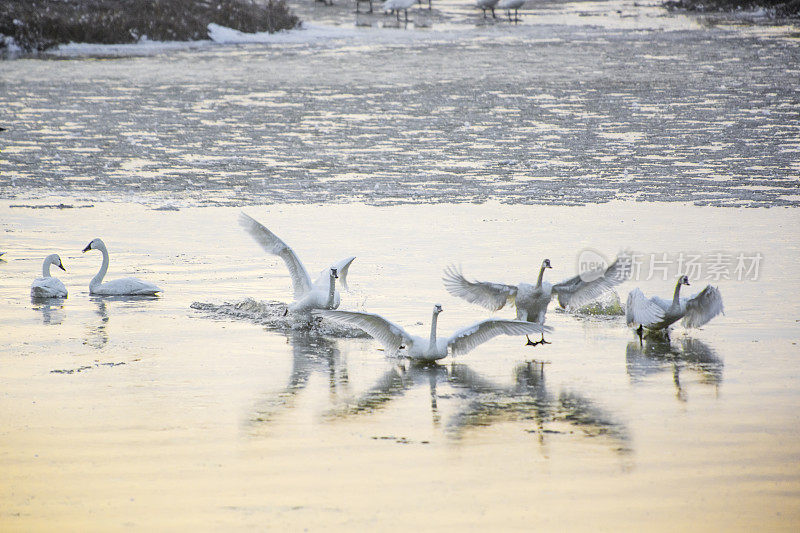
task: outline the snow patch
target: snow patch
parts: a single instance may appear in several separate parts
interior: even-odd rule
[[[272,33],[267,32],[247,33],[213,23],[209,23],[208,28],[209,38],[214,42],[220,44],[280,43],[303,43],[324,40],[352,37],[356,32],[352,29],[304,23],[300,28]]]

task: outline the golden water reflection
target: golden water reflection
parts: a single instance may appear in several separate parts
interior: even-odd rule
[[[569,435],[581,438],[601,437],[616,453],[624,454],[631,451],[629,432],[624,424],[605,411],[586,395],[569,390],[551,391],[546,382],[545,362],[523,361],[513,368],[513,384],[500,385],[478,373],[465,363],[437,364],[419,364],[401,359],[387,359],[387,369],[363,392],[353,396],[347,361],[337,346],[338,341],[305,332],[294,332],[286,338],[292,347],[293,361],[287,385],[279,392],[259,401],[248,423],[251,430],[273,422],[279,412],[295,407],[298,395],[307,388],[312,374],[320,373],[327,379],[329,408],[322,413],[323,420],[332,423],[354,417],[368,416],[404,399],[411,401],[417,395],[408,394],[417,389],[427,389],[429,401],[417,408],[429,410],[431,424],[436,433],[451,443],[471,438],[481,428],[508,422],[522,425],[525,431],[535,436],[540,446],[546,448],[549,440],[557,435]]]

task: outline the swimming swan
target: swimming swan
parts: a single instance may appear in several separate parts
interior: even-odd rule
[[[68,294],[65,285],[57,278],[51,276],[50,271],[51,264],[56,266],[66,271],[58,254],[52,254],[47,256],[44,260],[42,268],[42,277],[35,279],[31,287],[31,297],[38,298],[66,298]]]
[[[348,290],[347,279],[348,270],[355,257],[349,257],[331,265],[329,269],[323,269],[318,278],[313,284],[307,271],[293,250],[283,241],[264,226],[248,215],[241,213],[239,221],[242,226],[266,252],[281,257],[289,270],[293,285],[295,301],[289,305],[288,310],[294,312],[306,312],[312,309],[337,309],[340,304],[340,293],[334,286],[338,278],[343,288]]]
[[[680,277],[675,287],[672,302],[659,297],[646,298],[640,289],[636,288],[629,293],[626,308],[626,321],[629,326],[639,325],[636,333],[642,336],[643,328],[653,331],[666,329],[672,324],[682,318],[684,327],[689,328],[698,328],[705,324],[720,313],[724,313],[723,302],[719,290],[715,287],[708,285],[699,293],[689,298],[680,298],[680,290],[682,285],[690,286],[688,277],[684,275]]]
[[[90,250],[101,250],[103,257],[102,265],[99,271],[89,283],[89,288],[90,294],[110,296],[127,296],[154,295],[162,290],[154,284],[131,277],[123,278],[110,281],[103,283],[102,281],[107,272],[109,263],[109,255],[106,247],[101,239],[95,237],[83,250],[84,253]]]
[[[536,284],[521,283],[517,285],[467,280],[458,268],[452,266],[448,267],[443,274],[443,281],[446,289],[453,295],[493,311],[503,308],[507,302],[516,307],[516,319],[543,324],[548,306],[554,294],[558,296],[559,306],[577,308],[595,299],[622,282],[630,275],[629,256],[625,255],[617,259],[603,272],[583,273],[553,285],[543,280],[545,269],[552,268],[549,259],[543,260]],[[527,345],[550,344],[543,338],[535,343],[528,339]]]
[[[347,325],[351,325],[360,328],[383,344],[386,350],[397,356],[400,349],[406,348],[405,356],[414,360],[431,362],[446,357],[449,351],[454,355],[466,353],[483,343],[499,335],[520,335],[534,333],[542,333],[550,328],[539,324],[521,321],[498,319],[490,319],[481,321],[461,329],[448,338],[437,338],[437,317],[443,310],[440,304],[436,304],[433,309],[430,339],[410,335],[400,326],[391,322],[379,315],[361,312],[324,310],[313,312],[318,316]]]

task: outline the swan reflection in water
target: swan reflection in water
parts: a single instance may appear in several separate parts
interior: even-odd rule
[[[109,320],[105,298],[99,297],[89,297],[96,306],[95,314],[99,317],[99,321],[88,325],[86,337],[83,344],[96,349],[102,349],[108,343],[109,338],[106,326]]]
[[[390,368],[380,376],[368,390],[357,397],[352,396],[346,360],[340,352],[334,340],[302,332],[293,332],[287,339],[292,345],[293,357],[292,368],[287,386],[276,395],[272,394],[258,403],[249,421],[250,429],[260,432],[283,411],[294,407],[298,394],[307,387],[311,375],[317,372],[327,377],[331,409],[324,413],[323,420],[333,422],[355,416],[366,416],[401,398],[418,387],[426,387],[429,392],[427,405],[435,428],[441,429],[448,440],[457,441],[467,438],[473,430],[505,422],[518,422],[527,426],[526,431],[534,435],[543,447],[551,434],[577,434],[589,437],[604,437],[616,452],[624,454],[630,451],[627,428],[595,405],[593,401],[577,393],[564,391],[554,395],[546,386],[544,364],[536,362],[521,363],[514,368],[514,383],[508,386],[498,385],[485,378],[463,363],[421,365],[395,359],[387,359]]]
[[[673,375],[677,398],[682,401],[687,401],[686,392],[681,383],[681,371],[688,370],[698,375],[700,383],[713,386],[718,389],[722,381],[724,364],[713,348],[699,340],[688,337],[682,338],[675,342],[666,337],[646,339],[641,344],[639,340],[629,342],[626,349],[626,365],[628,374],[634,383],[641,382],[650,376],[671,370]]]
[[[44,325],[57,325],[62,323],[65,317],[63,300],[51,298],[43,298],[31,297],[32,308],[36,311],[40,311],[42,314],[42,321]]]
[[[100,320],[93,321],[87,325],[86,336],[83,344],[96,349],[103,349],[108,343],[110,338],[107,329],[107,325],[109,321],[108,306],[108,302],[122,302],[118,305],[129,307],[139,307],[141,302],[157,301],[160,297],[156,296],[141,295],[143,296],[90,296],[90,300],[96,305],[96,309],[94,313]]]
[[[577,393],[564,391],[556,395],[547,389],[543,363],[533,361],[518,364],[514,369],[514,383],[509,386],[498,385],[485,378],[463,363],[439,364],[398,364],[383,375],[374,386],[360,397],[327,413],[332,418],[341,418],[373,412],[417,387],[428,385],[430,392],[430,407],[434,426],[440,426],[442,422],[440,404],[442,400],[455,402],[455,411],[445,420],[444,429],[447,437],[454,440],[466,438],[472,430],[505,422],[533,423],[536,427],[525,430],[535,435],[543,446],[549,434],[573,433],[565,424],[589,437],[605,436],[612,441],[615,452],[629,453],[629,438],[625,427],[595,405],[593,401]],[[446,393],[438,392],[443,387]]]
[[[340,396],[345,397],[349,395],[349,380],[346,363],[334,341],[322,336],[311,334],[305,331],[292,331],[287,337],[287,341],[292,347],[292,367],[288,382],[285,388],[275,396],[271,396],[259,402],[255,408],[255,413],[250,422],[256,424],[272,421],[281,410],[292,408],[298,394],[306,388],[312,374],[319,373],[327,377],[330,401],[335,404]]]

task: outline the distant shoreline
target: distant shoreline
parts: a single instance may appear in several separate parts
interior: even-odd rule
[[[212,23],[247,33],[274,32],[298,27],[301,20],[290,11],[284,0],[268,0],[260,4],[249,0],[32,0],[28,2],[0,2],[0,51],[40,52],[69,42],[100,44],[130,44],[145,40],[156,41],[191,41],[208,39],[208,25]]]

